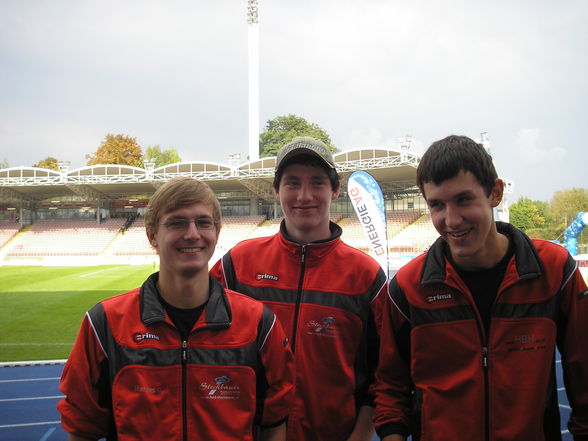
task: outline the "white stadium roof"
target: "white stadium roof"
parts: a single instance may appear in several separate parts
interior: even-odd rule
[[[176,176],[190,176],[207,182],[215,192],[247,194],[268,200],[273,199],[272,183],[276,157],[267,157],[234,166],[210,162],[184,162],[166,165],[158,168],[148,169],[119,165],[97,165],[68,170],[64,169],[60,172],[32,167],[14,167],[0,170],[0,205],[19,203],[28,205],[58,197],[77,196],[89,201],[119,199],[129,195],[150,194],[162,183]],[[337,168],[343,179],[342,189],[345,194],[347,177],[355,170],[364,170],[372,174],[382,187],[387,198],[396,198],[403,194],[417,192],[415,184],[416,168],[421,156],[412,153],[380,148],[360,148],[341,152],[334,155]]]

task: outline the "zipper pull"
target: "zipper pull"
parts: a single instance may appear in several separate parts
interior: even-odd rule
[[[306,247],[307,247],[306,245],[302,245],[301,250],[301,260],[303,264],[305,261]]]
[[[488,348],[486,347],[482,347],[482,357],[483,367],[486,368],[488,367]]]
[[[182,345],[181,355],[182,363],[185,364],[187,360],[187,341],[183,339],[181,347]]]

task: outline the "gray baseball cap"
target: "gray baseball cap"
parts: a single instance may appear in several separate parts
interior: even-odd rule
[[[280,149],[277,154],[275,171],[278,171],[281,166],[289,159],[295,156],[303,154],[312,155],[317,157],[323,161],[325,165],[329,168],[335,169],[335,163],[331,152],[325,144],[321,140],[310,137],[304,136],[302,137],[296,137]]]

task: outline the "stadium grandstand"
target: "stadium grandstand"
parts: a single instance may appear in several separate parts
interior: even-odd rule
[[[142,264],[156,262],[157,257],[146,239],[143,218],[149,199],[157,187],[175,176],[189,176],[208,182],[221,202],[223,225],[213,262],[237,242],[246,238],[270,235],[277,231],[282,214],[273,192],[272,184],[276,157],[267,157],[241,164],[226,165],[209,162],[182,162],[155,168],[147,164],[145,168],[116,165],[98,165],[69,170],[68,165],[60,162],[60,171],[29,167],[15,167],[0,170],[0,265],[51,265]],[[347,182],[351,172],[364,169],[378,181],[383,191],[386,206],[390,268],[394,269],[428,248],[437,236],[428,216],[425,204],[415,184],[415,175],[420,156],[406,149],[360,148],[337,153],[335,157],[337,168],[342,177],[341,196],[331,205],[332,219],[344,228],[343,239],[351,245],[369,253],[368,243],[347,194]],[[503,203],[502,212],[507,214],[507,204]],[[507,194],[513,186],[507,180]]]

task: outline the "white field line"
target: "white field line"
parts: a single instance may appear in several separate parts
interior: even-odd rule
[[[20,361],[16,361],[0,362],[0,368],[9,367],[37,366],[46,365],[65,364],[68,359],[55,359],[53,360],[42,360]]]
[[[21,382],[42,381],[51,381],[60,380],[60,377],[45,377],[43,378],[30,378],[16,379],[0,380],[0,383],[13,383]]]
[[[13,398],[5,399],[0,399],[0,402],[9,402],[28,401],[37,400],[56,399],[60,399],[64,397],[64,395],[57,395],[55,396],[34,397]]]
[[[83,278],[88,277],[105,272],[113,270],[117,270],[120,268],[116,267],[112,267],[114,268],[110,268],[94,271],[92,272],[79,275],[79,278]]]
[[[31,426],[48,425],[60,424],[62,422],[58,421],[48,421],[46,422],[25,423],[19,424],[14,424],[0,425],[0,429],[5,428],[27,427]]]
[[[49,439],[49,438],[56,429],[57,428],[53,427],[49,429],[48,430],[44,435],[39,441],[45,441]]]

